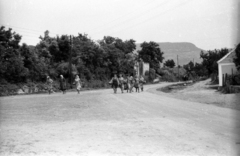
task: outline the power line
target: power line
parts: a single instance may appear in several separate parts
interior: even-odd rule
[[[34,29],[25,28],[11,25],[8,24],[9,29],[10,28],[19,29],[21,30],[22,28],[22,31],[26,31],[35,32],[43,33],[47,30],[43,31]],[[59,33],[53,32],[49,30],[48,29],[49,32],[56,35],[61,34]]]
[[[40,35],[40,33],[32,32],[27,30],[22,30],[18,28],[14,28],[14,29],[12,29],[14,33],[14,32],[20,34],[20,33],[28,33],[28,34]],[[19,33],[19,32],[21,32]]]
[[[38,32],[43,33],[46,31],[42,31],[38,29],[39,30],[35,29],[23,28],[24,27],[15,26],[7,24],[7,25],[10,29],[11,27],[15,29],[21,29],[19,30],[24,29],[21,31],[23,31]],[[120,19],[130,14],[125,14],[125,15],[115,19],[112,21],[108,23],[108,24],[118,20],[119,19]],[[52,34],[59,35],[60,33],[53,32],[49,30],[50,33]],[[154,0],[150,2],[144,4],[143,6],[146,6],[152,3],[153,1],[154,3]],[[91,30],[94,30],[100,28],[98,27],[95,28]],[[103,26],[107,25],[105,24],[101,25]]]
[[[40,34],[35,34],[23,32],[18,31],[20,32],[16,33],[19,34],[21,36],[25,35],[30,36],[36,37],[37,35],[39,38]]]
[[[124,15],[114,19],[111,21],[107,23],[105,23],[99,26],[92,29],[91,28],[89,32],[93,30],[99,29],[99,27],[105,27],[107,25],[119,20],[120,19],[126,16],[130,16],[129,15],[129,13],[128,13]],[[154,2],[155,1],[157,0],[151,0],[150,2],[143,4],[145,5],[140,6],[140,8],[145,7],[150,4]],[[135,12],[137,10],[134,10],[134,11],[130,13],[130,14]]]
[[[146,22],[160,16],[165,14],[174,9],[186,4],[192,0],[188,0],[188,1],[181,3],[178,5],[166,11],[161,13],[162,14],[158,14],[154,16],[151,18],[149,18],[141,22],[137,23],[133,25],[123,29],[117,32],[114,33],[116,33],[121,32],[126,29],[135,27],[135,26]]]
[[[133,17],[126,20],[120,23],[114,25],[110,27],[104,29],[98,32],[92,34],[98,34],[107,30],[109,30],[109,28],[112,29],[110,28],[115,28],[117,26],[125,24],[125,23],[130,21],[135,20],[142,17],[141,15],[148,13],[159,7],[164,5],[170,2],[171,1],[164,1],[164,2],[158,5],[153,8],[147,10],[141,13],[134,16]]]

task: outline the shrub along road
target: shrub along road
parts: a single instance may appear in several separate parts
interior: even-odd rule
[[[139,93],[123,93],[113,94],[113,91],[109,89],[105,90],[89,91],[83,92],[79,95],[75,92],[68,93],[64,95],[57,93],[50,95],[45,94],[39,95],[33,95],[4,97],[0,98],[0,126],[1,130],[0,141],[0,155],[88,155],[157,155],[155,156],[164,155],[224,155],[239,155],[240,141],[238,134],[240,130],[240,111],[209,105],[175,99],[155,94],[154,95],[153,88],[159,88],[167,84],[147,85],[145,90],[150,89],[151,93],[147,91]]]

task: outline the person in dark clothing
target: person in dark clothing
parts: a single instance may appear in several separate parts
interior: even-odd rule
[[[60,89],[63,93],[64,95],[66,92],[66,81],[64,77],[62,76],[64,75],[60,75]]]
[[[119,81],[116,74],[115,73],[113,78],[112,78],[110,82],[111,82],[112,86],[113,89],[115,94],[117,93],[117,89],[119,85]]]
[[[129,75],[127,75],[124,79],[124,90],[126,90],[128,92],[130,88],[129,77]]]
[[[140,93],[139,92],[139,79],[137,75],[134,80],[134,87],[136,88],[136,92]]]
[[[144,90],[143,85],[143,84],[147,82],[145,81],[143,76],[141,76],[139,82],[139,86],[141,89],[142,92]]]

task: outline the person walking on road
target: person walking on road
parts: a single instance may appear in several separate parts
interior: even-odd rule
[[[134,87],[136,88],[136,92],[140,93],[139,92],[139,77],[137,75],[134,80]]]
[[[76,89],[78,93],[79,94],[80,94],[81,84],[80,79],[78,75],[76,75],[75,80]]]
[[[115,95],[117,93],[117,89],[119,85],[119,81],[116,74],[113,75],[115,76],[111,79],[110,84],[112,84],[112,88],[113,88]]]
[[[123,94],[124,88],[124,79],[122,74],[120,74],[119,81],[119,86]]]
[[[60,75],[60,89],[63,93],[64,95],[66,92],[66,79],[62,76],[64,75]]]
[[[132,90],[134,86],[134,80],[133,76],[130,76],[129,81],[130,86],[129,91],[130,94],[133,90]]]
[[[143,84],[147,82],[145,81],[143,76],[141,76],[139,82],[139,86],[142,92],[144,90],[143,85]]]
[[[53,92],[53,80],[49,77],[51,76],[47,76],[47,82],[46,80],[47,86],[47,87],[49,95]]]
[[[125,89],[126,88],[125,90],[127,90],[127,92],[130,92],[130,86],[131,88],[130,81],[130,76],[128,74],[125,81],[126,85]]]

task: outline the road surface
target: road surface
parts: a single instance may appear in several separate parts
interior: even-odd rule
[[[50,95],[45,94],[37,95],[29,95],[6,97],[0,98],[0,155],[56,155],[60,156],[73,155],[79,155],[83,156],[93,155],[120,156],[124,155],[129,156],[159,156],[168,155],[215,156],[230,156],[239,155],[240,143],[239,133],[240,131],[240,112],[232,109],[218,107],[211,105],[203,104],[175,99],[157,94],[156,88],[162,87],[167,84],[159,84],[146,86],[146,91],[139,93],[123,93],[114,94],[111,89],[81,92],[79,96],[75,91],[64,95],[57,93]]]

